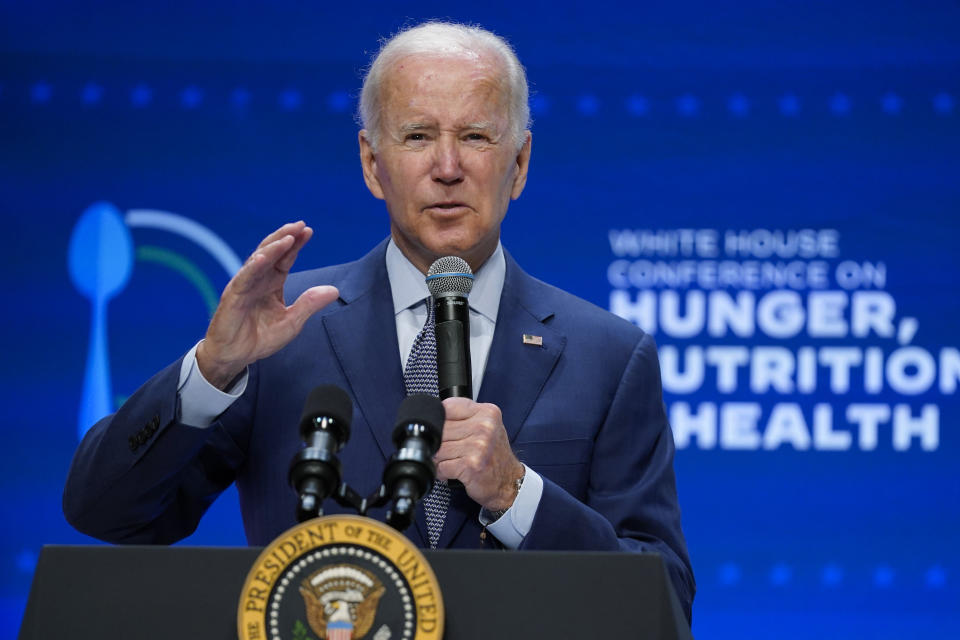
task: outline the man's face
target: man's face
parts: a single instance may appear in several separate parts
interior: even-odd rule
[[[400,59],[387,73],[380,91],[382,110],[379,149],[374,153],[363,130],[359,135],[365,182],[374,196],[385,200],[390,217],[392,237],[403,253],[424,273],[436,258],[453,254],[464,258],[476,271],[496,248],[501,224],[510,200],[519,197],[525,183],[530,150],[529,134],[519,153],[509,131],[508,96],[498,68],[482,58],[415,56]]]

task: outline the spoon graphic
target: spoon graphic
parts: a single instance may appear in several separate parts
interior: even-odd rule
[[[113,411],[108,353],[106,308],[108,302],[124,288],[130,278],[134,258],[132,237],[117,208],[108,202],[96,202],[85,210],[74,227],[70,241],[68,253],[69,272],[74,286],[91,301],[91,320],[88,352],[78,422],[78,437],[82,438],[94,423]]]

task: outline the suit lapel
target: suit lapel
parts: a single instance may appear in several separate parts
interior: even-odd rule
[[[393,453],[392,431],[396,409],[405,396],[393,304],[384,258],[386,246],[384,242],[352,266],[340,285],[342,307],[322,317],[335,355],[347,380],[360,411],[373,434],[384,460]],[[565,346],[566,337],[548,325],[553,313],[542,294],[543,285],[524,273],[505,250],[506,273],[496,327],[478,400],[495,404],[500,408],[510,441],[514,441]],[[478,507],[463,490],[453,492],[446,522],[438,546],[443,549],[456,537],[468,517],[477,517]],[[428,539],[423,507],[417,509],[415,524],[423,545]],[[542,347],[523,343],[524,333],[543,338]]]
[[[542,285],[521,270],[505,250],[506,268],[505,279],[494,336],[477,401],[495,404],[500,408],[507,433],[511,443],[515,439],[544,386],[566,344],[566,336],[553,329],[547,322],[554,315],[542,296]],[[453,492],[447,518],[438,546],[443,549],[457,536],[467,517],[477,517],[477,504],[471,501],[464,490]],[[523,334],[540,336],[543,342],[542,346],[524,344]]]
[[[494,338],[491,347],[478,401],[496,404],[501,410],[509,439],[513,442],[544,386],[566,344],[566,336],[553,329],[548,322],[555,315],[540,293],[542,285],[522,271],[506,251],[507,270]],[[524,334],[542,338],[542,345],[526,344],[523,339]]]
[[[342,308],[324,317],[324,324],[336,357],[350,386],[359,409],[372,432],[385,462],[396,450],[391,437],[398,407],[406,395],[400,361],[394,308],[385,262],[386,240],[354,265],[349,274],[340,285]],[[423,509],[418,507],[415,520],[416,530],[421,539],[419,544],[425,545],[428,538]]]
[[[341,285],[341,300],[345,305],[336,312],[323,316],[324,324],[334,352],[347,379],[361,413],[372,431],[384,459],[390,456],[394,448],[391,437],[396,410],[405,395],[400,364],[394,310],[385,264],[383,244],[359,261]]]

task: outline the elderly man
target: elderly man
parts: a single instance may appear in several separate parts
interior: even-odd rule
[[[287,485],[287,465],[298,448],[297,415],[310,388],[328,382],[348,390],[356,408],[351,440],[342,453],[345,480],[364,494],[374,489],[393,446],[389,438],[395,411],[405,393],[403,366],[429,316],[424,273],[438,256],[462,256],[477,274],[470,302],[473,375],[477,399],[447,398],[443,442],[436,456],[439,479],[458,479],[465,489],[448,491],[442,483],[430,498],[430,518],[421,511],[407,535],[422,546],[658,552],[665,558],[677,594],[689,614],[695,588],[681,528],[674,481],[672,435],[663,410],[655,344],[642,330],[525,274],[499,244],[500,226],[509,205],[524,189],[531,151],[525,74],[509,44],[483,29],[430,22],[402,32],[382,46],[363,83],[359,140],[363,177],[373,196],[386,201],[391,237],[357,262],[287,276],[299,252],[314,232],[302,222],[287,224],[267,236],[226,288],[203,341],[134,394],[119,411],[91,428],[75,458],[64,496],[65,514],[78,529],[109,541],[169,543],[189,534],[218,492],[237,481],[248,541],[263,545],[294,523],[296,497]]]

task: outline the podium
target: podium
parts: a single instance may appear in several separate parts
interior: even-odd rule
[[[660,557],[654,554],[467,551],[423,551],[442,588],[446,613],[445,640],[568,638],[588,637],[601,638],[683,639],[692,637]],[[20,640],[65,637],[81,640],[137,639],[144,640],[177,639],[236,640],[237,601],[246,575],[261,551],[257,548],[48,546],[41,552],[19,636]]]

